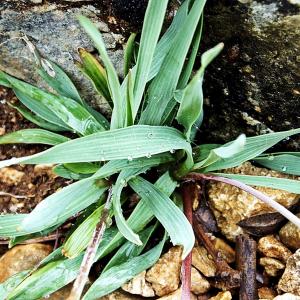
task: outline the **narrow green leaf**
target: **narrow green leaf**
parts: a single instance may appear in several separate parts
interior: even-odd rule
[[[223,159],[227,159],[233,157],[237,155],[242,151],[244,150],[246,143],[246,136],[243,134],[231,143],[211,150],[207,158],[200,162],[195,164],[193,168],[194,170],[207,167]]]
[[[124,126],[125,108],[122,102],[120,85],[118,77],[113,65],[106,51],[104,42],[101,35],[95,25],[87,18],[83,16],[79,16],[79,21],[81,25],[93,41],[96,47],[99,52],[106,69],[109,89],[114,106],[112,114],[111,129],[121,128]]]
[[[84,179],[89,177],[90,176],[86,174],[82,174],[76,173],[70,170],[63,165],[62,166],[61,164],[56,166],[52,169],[55,174],[63,178],[74,180],[79,180]]]
[[[6,214],[4,215],[0,215],[0,237],[13,237],[18,236],[25,235],[28,233],[27,232],[19,230],[17,230],[24,219],[27,215],[25,214]]]
[[[58,65],[51,61],[45,58],[41,58],[40,65],[38,70],[39,75],[44,79],[46,83],[56,91],[60,95],[72,99],[81,104],[83,104],[83,101],[80,96],[76,88],[73,83],[69,77]],[[50,68],[51,72],[48,72]]]
[[[91,174],[95,173],[99,170],[100,166],[96,164],[90,163],[74,163],[70,164],[66,164],[64,165],[65,167],[73,172],[81,174]]]
[[[62,127],[53,123],[51,123],[45,120],[41,117],[40,116],[33,113],[29,110],[26,107],[26,106],[20,103],[15,105],[9,104],[9,105],[14,108],[25,118],[31,122],[37,125],[42,128],[52,131],[65,131],[68,130],[64,127]]]
[[[183,252],[183,259],[189,254],[193,247],[195,242],[194,234],[191,225],[186,218],[183,213],[174,203],[174,202],[156,187],[146,180],[139,176],[129,181],[129,185],[132,187],[134,191],[140,195],[151,209],[156,218],[160,221],[166,230],[169,234],[174,245],[182,245],[184,249]]]
[[[130,68],[131,68],[133,59],[134,49],[135,43],[136,33],[131,33],[131,34],[126,44],[126,46],[124,52],[124,76],[125,78],[128,73]]]
[[[84,296],[82,300],[90,300],[99,298],[112,292],[134,277],[141,272],[151,267],[159,258],[163,249],[166,239],[166,235],[161,242],[156,246],[144,254],[137,257],[132,258],[126,262],[120,265],[111,268],[105,272],[103,272],[100,276],[92,285]]]
[[[98,131],[105,130],[102,124],[98,123],[92,115],[83,107],[75,101],[71,99],[61,96],[57,96],[53,94],[48,93],[40,89],[12,77],[8,77],[8,79],[13,86],[15,94],[21,101],[26,106],[33,111],[35,111],[30,105],[24,103],[24,99],[28,102],[35,102],[35,105],[38,106],[42,104],[44,107],[38,109],[44,111],[45,107],[47,114],[55,115],[58,119],[58,124],[61,125],[61,122],[68,126],[79,133],[85,135],[93,133]],[[48,120],[45,118],[46,120],[56,124],[54,120]]]
[[[24,144],[38,144],[57,145],[65,142],[70,140],[70,139],[61,135],[53,133],[52,132],[40,129],[24,129],[1,136],[0,137],[0,145],[3,144],[15,144],[19,143]]]
[[[172,110],[174,105],[170,105],[171,102],[176,103],[173,97],[175,91],[180,77],[181,72],[197,26],[205,4],[205,0],[196,0],[193,5],[188,15],[182,25],[176,36],[172,41],[172,45],[162,64],[159,72],[150,84],[148,91],[147,98],[148,103],[146,108],[142,113],[139,124],[162,125],[163,115],[169,115],[166,109]]]
[[[130,179],[147,170],[147,168],[137,168],[133,169],[129,169],[121,171],[119,175],[113,188],[112,199],[114,215],[117,226],[120,232],[126,239],[135,244],[141,245],[142,243],[139,237],[128,225],[122,213],[121,200],[120,202],[122,189],[127,185],[127,183]]]
[[[146,84],[148,80],[150,69],[156,46],[161,30],[168,2],[168,0],[150,0],[148,4],[144,19],[142,32],[137,60],[135,76],[134,77],[134,101],[132,109],[133,113],[133,121],[137,114],[143,95]]]
[[[190,161],[191,159],[191,146],[186,141],[182,133],[175,129],[170,127],[150,126],[139,125],[130,127],[97,133],[70,141],[53,147],[43,152],[27,157],[10,159],[5,161],[0,161],[0,167],[7,166],[20,163],[25,164],[50,163],[63,163],[86,162],[126,159],[130,161],[136,158],[145,157],[169,151],[174,151],[178,149],[184,149],[187,153]]]
[[[51,195],[38,204],[31,213],[24,218],[20,226],[21,230],[27,233],[37,232],[43,230],[61,223],[78,212],[82,210],[98,200],[102,194],[107,190],[107,184],[103,181],[87,178],[72,184]]]
[[[78,51],[81,59],[81,63],[76,64],[80,69],[92,82],[95,88],[99,93],[101,95],[105,98],[109,105],[112,106],[112,101],[108,85],[108,83],[105,69],[104,69],[100,63],[94,56],[84,49],[80,48]]]
[[[100,206],[100,207],[95,210],[92,214],[83,221],[69,237],[66,241],[63,246],[63,253],[66,257],[70,258],[74,258],[81,254],[84,249],[86,248],[92,237],[95,228],[100,219],[101,214],[103,209],[103,205]]]
[[[127,87],[126,98],[126,126],[130,126],[134,124],[134,120],[133,111],[132,109],[134,105],[133,86],[131,71],[132,70],[129,70],[128,75],[125,80],[127,80],[126,87]]]
[[[258,157],[254,159],[255,161],[256,162],[265,167],[284,173],[294,175],[300,175],[300,157],[288,154],[278,155],[272,155],[272,154],[265,157]]]
[[[197,146],[193,148],[193,154],[194,160],[195,162],[199,162],[205,159],[209,156],[211,150],[212,150],[221,146],[220,144],[203,144],[198,146]]]
[[[246,144],[244,150],[240,152],[232,157],[218,161],[210,165],[203,170],[206,172],[234,167],[239,165],[246,161],[250,160],[256,157],[280,141],[290,136],[300,133],[300,129],[292,129],[292,130],[273,133],[252,137],[246,139]],[[223,145],[228,147],[232,142]]]
[[[14,275],[9,278],[4,282],[0,284],[0,299],[6,299],[6,298],[10,292],[20,284],[26,277],[29,271],[23,271]]]
[[[212,173],[215,175],[224,177],[234,179],[246,184],[254,186],[258,186],[271,187],[269,188],[284,190],[293,193],[300,194],[300,181],[291,179],[281,178],[263,176],[241,175],[236,174],[220,173]]]
[[[139,246],[128,241],[123,244],[114,255],[106,265],[102,272],[104,272],[111,268],[119,265],[131,259],[132,258],[137,256],[142,252],[151,236],[153,233],[156,226],[151,226],[143,230],[140,234],[140,238],[143,244]]]

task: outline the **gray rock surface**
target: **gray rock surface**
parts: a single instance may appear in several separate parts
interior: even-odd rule
[[[220,142],[229,140],[244,132],[249,135],[300,127],[300,89],[299,85],[300,73],[300,10],[298,1],[294,0],[209,0],[205,10],[205,22],[201,52],[221,41],[225,43],[225,50],[207,70],[205,80],[205,117],[202,129],[201,141]],[[90,87],[74,67],[73,60],[77,56],[76,48],[83,47],[93,50],[92,45],[80,28],[75,17],[80,14],[86,15],[98,23],[100,29],[104,34],[104,38],[113,61],[120,74],[122,67],[122,40],[120,32],[127,37],[132,28],[127,25],[140,25],[147,0],[97,0],[55,0],[51,1],[35,0],[2,0],[0,4],[1,17],[0,22],[0,67],[14,75],[32,81],[37,79],[33,71],[33,59],[22,42],[15,38],[22,32],[27,34],[44,55],[62,65],[79,84],[88,99],[92,99]],[[289,149],[299,149],[299,136],[286,143]]]

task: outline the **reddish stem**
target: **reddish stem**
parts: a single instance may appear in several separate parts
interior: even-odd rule
[[[183,184],[182,191],[183,197],[184,213],[188,220],[192,225],[193,221],[193,212],[192,208],[193,204],[193,201],[196,195],[197,188],[195,184],[193,183]],[[191,271],[192,257],[192,253],[191,251],[185,259],[184,259],[182,267],[182,291],[181,300],[190,300],[191,280]]]

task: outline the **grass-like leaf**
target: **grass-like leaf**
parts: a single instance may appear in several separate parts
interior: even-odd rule
[[[52,132],[40,129],[23,129],[25,130],[21,130],[7,134],[3,136],[0,136],[0,145],[3,144],[16,144],[20,143],[25,144],[38,144],[57,145],[61,143],[63,143],[69,140],[71,140],[70,139],[61,135],[53,133]]]
[[[182,133],[173,128],[156,126],[147,126],[141,125],[135,126],[103,132],[96,133],[91,135],[73,140],[53,147],[45,151],[28,157],[12,159],[0,162],[0,167],[7,166],[20,163],[25,164],[50,163],[62,163],[87,162],[126,159],[130,161],[135,158],[146,157],[156,154],[179,149],[184,149],[191,158],[191,146],[186,141]]]
[[[109,89],[114,106],[113,109],[111,124],[111,129],[120,128],[124,127],[124,120],[125,114],[124,116],[125,107],[122,102],[121,91],[119,80],[117,74],[111,61],[107,53],[103,39],[100,33],[96,27],[88,18],[82,16],[78,19],[80,23],[84,29],[93,41],[98,51],[106,69],[107,78],[108,82]]]
[[[0,236],[3,237],[11,237],[25,235],[28,233],[26,232],[21,230],[17,231],[16,228],[20,227],[20,225],[26,216],[29,216],[26,214],[7,214],[3,215],[0,215]]]
[[[182,245],[184,248],[182,256],[185,258],[194,246],[195,240],[193,230],[190,223],[188,222],[183,213],[174,203],[173,201],[157,188],[152,184],[148,181],[139,176],[129,181],[129,185],[141,196],[150,208],[155,216],[162,224],[169,234],[174,245]]]
[[[137,33],[132,33],[129,38],[126,44],[126,46],[124,52],[124,76],[125,78],[129,71],[129,70],[131,67],[133,59],[135,42],[136,34]]]
[[[234,179],[243,183],[254,186],[260,186],[269,187],[275,189],[279,189],[287,191],[293,193],[300,194],[300,187],[299,180],[288,179],[284,178],[269,177],[263,176],[241,175],[237,174],[221,173],[212,173],[215,175],[224,177]]]
[[[105,272],[103,272],[100,276],[92,285],[84,296],[82,300],[90,300],[98,298],[108,294],[121,286],[126,282],[131,279],[144,270],[152,266],[159,258],[163,249],[166,239],[166,235],[161,242],[156,246],[144,254],[137,257],[132,258],[120,265],[111,268]]]
[[[259,157],[255,158],[255,162],[256,162],[265,167],[284,173],[294,175],[300,175],[300,157],[295,155],[286,154],[278,155],[273,155],[271,154],[265,157]]]
[[[150,69],[156,46],[159,36],[164,19],[165,14],[168,2],[168,0],[150,0],[146,10],[141,37],[139,50],[137,60],[136,69],[134,75],[134,90],[133,88],[134,100],[132,108],[133,118],[134,121],[139,108],[142,98],[146,84],[148,80]]]
[[[205,0],[196,0],[193,5],[188,15],[177,34],[173,40],[172,45],[162,64],[159,72],[156,77],[152,81],[148,90],[147,103],[148,103],[146,108],[141,115],[140,124],[158,125],[162,124],[163,116],[168,114],[173,108],[176,102],[173,98],[173,95],[177,87],[178,81],[189,49],[205,3]],[[170,101],[174,103],[174,105],[170,105]],[[168,111],[166,111],[167,107]]]
[[[246,144],[243,150],[232,157],[218,161],[210,165],[203,170],[206,172],[212,171],[234,167],[239,165],[248,160],[250,160],[258,156],[271,147],[282,140],[290,136],[300,133],[300,129],[292,129],[292,130],[273,133],[261,135],[260,136],[250,137],[246,139]],[[232,142],[223,145],[228,147]]]

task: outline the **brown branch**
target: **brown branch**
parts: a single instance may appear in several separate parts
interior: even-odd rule
[[[83,290],[88,280],[88,276],[91,268],[95,260],[96,252],[104,234],[109,216],[109,212],[111,204],[112,198],[112,188],[110,188],[106,202],[104,207],[102,213],[101,217],[95,229],[91,240],[87,248],[80,267],[79,273],[74,283],[70,294],[67,300],[80,300]]]
[[[23,245],[37,243],[46,242],[55,240],[64,235],[64,234],[59,232],[54,234],[52,234],[44,237],[40,237],[26,240],[17,244],[21,244]],[[0,245],[4,245],[9,244],[10,241],[8,240],[0,240]]]
[[[252,239],[246,234],[238,235],[236,244],[237,262],[237,266],[241,273],[241,281],[239,295],[239,300],[253,300],[257,299],[256,274],[256,242]]]
[[[183,184],[182,189],[183,201],[184,209],[184,213],[188,220],[192,225],[193,222],[193,212],[192,208],[194,199],[197,197],[197,186],[193,183],[186,183],[188,184]],[[182,267],[182,291],[181,300],[190,300],[191,280],[191,271],[192,257],[192,253],[191,251],[185,259],[184,259]]]

